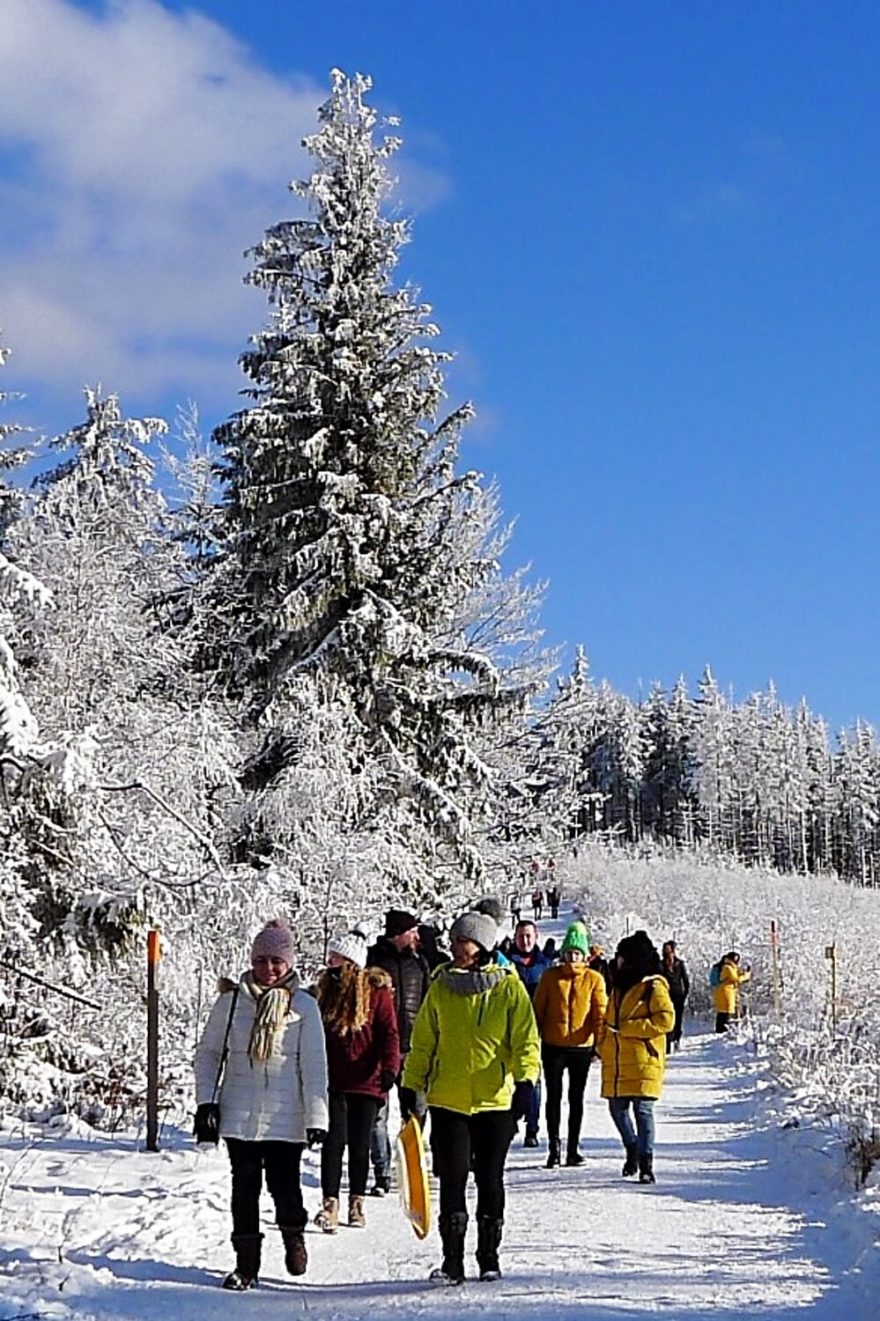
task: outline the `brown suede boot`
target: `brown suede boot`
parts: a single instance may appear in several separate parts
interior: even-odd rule
[[[293,1276],[303,1275],[307,1271],[308,1259],[303,1228],[279,1226],[285,1249],[285,1264],[287,1272]]]
[[[236,1254],[236,1268],[221,1282],[224,1289],[236,1291],[244,1291],[252,1288],[256,1285],[261,1261],[261,1252],[262,1234],[247,1234],[243,1235],[233,1235],[231,1240]]]
[[[349,1227],[366,1228],[366,1222],[364,1210],[364,1195],[351,1195],[349,1199],[348,1220]]]

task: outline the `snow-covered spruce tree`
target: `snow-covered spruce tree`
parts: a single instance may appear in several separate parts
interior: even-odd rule
[[[224,545],[212,586],[217,614],[226,621],[229,683],[267,731],[263,758],[250,763],[254,785],[268,785],[288,763],[287,698],[298,673],[309,670],[331,701],[342,685],[362,733],[364,756],[379,759],[382,789],[376,819],[387,809],[397,832],[428,833],[435,865],[479,866],[470,831],[475,804],[490,795],[492,778],[483,751],[486,732],[501,712],[525,707],[530,681],[480,642],[479,628],[467,609],[501,573],[488,541],[462,557],[463,534],[482,512],[478,474],[458,471],[459,432],[472,413],[467,404],[441,417],[446,355],[430,345],[438,332],[411,287],[392,284],[399,253],[409,236],[408,221],[386,214],[392,185],[387,163],[400,140],[377,136],[377,115],[364,99],[371,82],[334,71],[330,98],[320,111],[321,130],[305,142],[317,165],[309,179],[291,186],[311,215],[275,225],[255,250],[251,282],[266,291],[272,311],[269,323],[242,358],[252,404],[216,430],[225,489]]]

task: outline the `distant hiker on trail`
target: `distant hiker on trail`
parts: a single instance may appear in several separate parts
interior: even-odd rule
[[[677,956],[675,940],[668,940],[663,944],[662,951],[663,974],[667,981],[671,998],[675,1012],[675,1023],[673,1029],[667,1036],[667,1049],[677,1051],[680,1047],[684,1010],[690,987],[689,977],[683,960]]]
[[[531,1001],[533,999],[542,975],[551,964],[551,960],[538,948],[538,932],[534,921],[524,920],[517,924],[514,935],[514,944],[509,954],[510,960],[522,980]],[[529,1108],[525,1115],[525,1130],[524,1147],[537,1148],[540,1118],[541,1096],[540,1079],[538,1079],[531,1097]]]
[[[546,1087],[546,1117],[549,1145],[547,1169],[561,1164],[560,1117],[563,1074],[568,1071],[568,1133],[565,1165],[573,1167],[582,1164],[584,1159],[578,1150],[583,1113],[583,1099],[596,1039],[601,1028],[607,1003],[605,984],[601,974],[587,966],[588,934],[582,924],[575,923],[568,927],[561,949],[562,962],[546,970],[538,985],[533,1004],[542,1044],[542,1061]]]
[[[430,980],[430,967],[419,947],[418,918],[403,909],[389,909],[385,915],[383,934],[367,952],[367,967],[383,969],[390,979],[395,1008],[401,1056],[404,1060],[409,1047],[413,1022],[427,991]],[[370,1141],[370,1149],[374,1175],[373,1196],[383,1196],[391,1190],[391,1146],[387,1128],[388,1116],[388,1101],[386,1096],[378,1110]],[[416,1112],[422,1123],[425,1113],[424,1097],[419,1097]],[[406,1122],[410,1114],[401,1106],[401,1121]]]
[[[524,1114],[539,1073],[539,1040],[532,1009],[522,983],[510,968],[501,967],[491,955],[498,938],[497,926],[488,914],[470,911],[457,918],[451,929],[453,961],[438,970],[416,1019],[403,1076],[404,1093],[426,1091],[431,1120],[431,1148],[440,1186],[439,1226],[443,1250],[442,1264],[430,1276],[437,1284],[456,1285],[464,1281],[464,1247],[468,1221],[466,1189],[472,1167],[477,1187],[477,1260],[483,1281],[500,1278],[498,1254],[502,1236],[505,1204],[504,1167],[516,1120]]]
[[[543,890],[539,888],[532,891],[531,900],[533,912],[533,916],[536,921],[541,919],[542,915],[544,900]]]
[[[610,993],[612,982],[612,965],[604,956],[604,951],[600,944],[590,944],[587,965],[602,975],[606,986],[606,990]]]
[[[521,920],[521,913],[523,901],[522,894],[518,889],[511,893],[509,901],[510,915],[511,921],[514,925]]]
[[[749,965],[741,965],[739,952],[730,951],[713,968],[709,978],[713,989],[713,998],[716,1014],[715,1033],[725,1032],[732,1017],[738,1013],[739,987],[750,980],[751,974]]]
[[[327,1050],[329,1085],[329,1130],[322,1150],[321,1167],[322,1207],[314,1221],[325,1233],[335,1233],[339,1225],[339,1200],[343,1154],[348,1147],[348,1226],[356,1228],[366,1227],[364,1204],[368,1171],[370,1138],[378,1110],[397,1081],[401,1065],[397,1019],[389,974],[379,968],[367,968],[367,934],[357,927],[329,942],[327,967],[317,981],[316,996],[323,1020]],[[410,1112],[416,1108],[417,1097],[407,1097]]]
[[[546,901],[550,911],[550,915],[553,920],[558,919],[558,912],[560,901],[560,893],[558,887],[553,887],[547,889],[546,896]]]
[[[608,1100],[611,1117],[621,1136],[626,1152],[623,1177],[638,1175],[641,1183],[654,1183],[653,1155],[654,1141],[654,1102],[661,1094],[666,1058],[666,1034],[672,1030],[675,1016],[666,981],[661,974],[661,959],[646,932],[640,930],[620,941],[617,947],[613,975],[613,987],[599,1041],[599,1051],[602,1063],[602,1096]],[[631,1108],[635,1118],[635,1130],[630,1113]]]
[[[543,953],[548,960],[554,961],[558,958],[557,943],[555,937],[548,937],[545,941],[542,950]]]
[[[235,983],[224,981],[198,1045],[195,1058],[196,1100],[195,1135],[200,1142],[226,1141],[232,1173],[232,1239],[237,1266],[223,1281],[224,1288],[241,1292],[256,1285],[261,1263],[262,1235],[259,1231],[259,1202],[264,1172],[285,1248],[285,1267],[291,1275],[302,1275],[308,1267],[303,1233],[307,1218],[301,1190],[300,1165],[303,1148],[322,1143],[328,1129],[327,1068],[321,1016],[313,998],[301,988],[294,970],[295,954],[292,932],[284,922],[271,920],[256,936],[251,951],[251,968]]]

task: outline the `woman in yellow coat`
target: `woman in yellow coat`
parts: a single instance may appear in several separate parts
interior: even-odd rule
[[[453,960],[437,969],[415,1021],[402,1079],[400,1101],[405,1106],[415,1093],[425,1092],[431,1116],[431,1143],[435,1169],[440,1181],[440,1228],[444,1261],[430,1276],[435,1283],[457,1285],[464,1281],[464,1244],[468,1221],[466,1189],[472,1166],[477,1188],[478,1263],[482,1280],[500,1278],[498,1259],[505,1204],[504,1167],[517,1119],[523,1117],[540,1070],[539,1040],[531,1004],[523,983],[512,967],[499,965],[492,954],[498,939],[498,927],[490,915],[470,910],[457,919],[450,930]]]
[[[740,966],[740,954],[735,951],[731,951],[722,958],[719,965],[719,980],[714,989],[713,998],[716,1015],[715,1032],[720,1033],[726,1031],[730,1019],[736,1015],[738,1006],[738,994],[740,986],[750,980],[751,973],[748,965]]]
[[[666,979],[661,975],[661,958],[646,933],[640,930],[620,942],[617,948],[613,973],[613,986],[599,1043],[599,1051],[602,1063],[602,1096],[608,1100],[611,1117],[621,1136],[627,1154],[622,1175],[629,1177],[638,1173],[641,1183],[653,1183],[654,1103],[661,1093],[666,1061],[666,1035],[674,1027],[675,1015]]]
[[[582,923],[574,923],[568,927],[561,949],[561,963],[546,970],[539,981],[533,1004],[542,1044],[541,1049],[546,1089],[546,1113],[549,1147],[546,1169],[553,1168],[561,1164],[560,1117],[563,1074],[568,1071],[568,1130],[566,1166],[579,1166],[585,1160],[578,1149],[583,1113],[583,1098],[596,1039],[603,1022],[607,1001],[604,977],[586,963],[589,952],[589,935]]]

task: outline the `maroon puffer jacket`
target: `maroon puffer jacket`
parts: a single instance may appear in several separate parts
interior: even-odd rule
[[[380,1080],[383,1073],[397,1077],[401,1066],[397,1021],[390,980],[386,973],[378,969],[366,969],[371,996],[369,1018],[361,1030],[341,1036],[325,1028],[329,1091],[365,1094],[384,1099]]]

